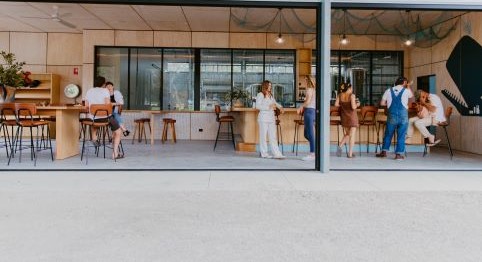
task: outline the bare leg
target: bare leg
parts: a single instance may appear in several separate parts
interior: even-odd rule
[[[119,147],[121,136],[121,130],[120,128],[114,131],[113,132],[113,152],[113,158],[114,158],[118,157],[119,151]]]
[[[343,127],[343,130],[344,136],[340,142],[339,147],[341,147],[346,143],[347,143],[350,137],[350,128]]]
[[[355,139],[356,127],[351,127],[349,130],[349,148],[348,157],[352,157],[353,155],[353,148],[355,143]]]

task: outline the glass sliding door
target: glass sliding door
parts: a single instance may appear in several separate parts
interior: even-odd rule
[[[113,82],[115,88],[121,92],[127,101],[126,97],[128,93],[128,52],[129,52],[128,48],[120,48],[98,47],[96,51],[96,68],[95,72],[96,76],[101,76],[105,77],[107,81]]]
[[[233,50],[233,89],[241,89],[250,93],[251,99],[248,99],[246,106],[251,107],[254,99],[255,99],[258,92],[260,92],[260,87],[263,80],[263,62],[264,64],[263,50]]]
[[[231,50],[223,49],[201,49],[200,52],[200,111],[213,111],[215,105],[220,105],[221,107],[225,107],[229,105],[231,101],[227,101],[225,97],[231,90],[232,83],[231,76]]]
[[[162,49],[142,48],[131,48],[130,63],[130,79],[129,102],[129,109],[142,110],[159,110],[161,107],[160,99],[161,85],[161,69],[159,65],[162,63]]]
[[[272,82],[273,94],[277,102],[281,104],[285,107],[294,107],[295,105],[295,60],[295,50],[265,50],[265,79]]]
[[[194,110],[194,53],[192,49],[164,49],[163,76],[162,108],[162,110]]]

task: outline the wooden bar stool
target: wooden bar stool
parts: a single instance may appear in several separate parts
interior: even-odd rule
[[[275,111],[275,115],[276,119],[275,121],[277,128],[277,134],[278,146],[279,148],[281,144],[281,150],[283,154],[284,152],[283,145],[282,132],[282,128],[280,124],[280,123],[279,115],[281,114],[281,110],[278,108],[277,108],[273,111]]]
[[[301,119],[295,119],[294,121],[295,125],[294,136],[294,140],[293,145],[292,152],[295,152],[295,147],[296,149],[296,156],[298,153],[299,138],[298,140],[299,132],[299,127],[304,126],[303,113],[300,118]]]
[[[224,136],[231,140],[234,148],[236,151],[236,148],[234,136],[233,121],[234,123],[235,119],[233,116],[226,115],[228,116],[220,116],[221,111],[221,107],[219,105],[215,105],[216,120],[219,124],[214,147],[212,151],[215,151],[217,145],[218,139],[219,141],[220,136]],[[228,132],[220,132],[222,123],[226,123],[228,126]]]
[[[172,140],[175,144],[176,142],[176,135],[175,126],[176,120],[171,118],[163,118],[163,127],[162,138],[161,140],[163,144],[167,139],[167,137],[169,126],[171,126],[171,130]]]
[[[145,140],[146,145],[147,143],[147,138],[145,129],[145,125],[147,122],[149,129],[149,131],[152,132],[150,122],[150,118],[141,118],[133,120],[135,124],[134,133],[132,139],[132,144],[134,144],[135,138],[137,133],[139,143],[142,142],[143,136]]]

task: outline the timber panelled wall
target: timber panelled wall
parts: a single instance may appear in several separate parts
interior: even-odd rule
[[[83,33],[39,33],[17,32],[0,32],[0,49],[15,53],[19,61],[26,61],[25,70],[42,73],[47,72],[61,75],[61,88],[70,82],[81,85],[83,94],[92,86],[94,68],[94,46],[173,47],[239,48],[284,49],[315,48],[315,41],[304,41],[299,39],[314,39],[314,35],[283,35],[287,40],[281,45],[274,43],[278,34],[266,33],[192,32],[161,31],[89,30],[84,30]],[[331,50],[392,50],[405,51],[404,72],[411,79],[416,80],[417,76],[430,75],[436,75],[437,94],[441,97],[445,107],[452,104],[441,94],[441,89],[447,89],[452,93],[460,96],[458,89],[446,69],[446,62],[453,48],[463,35],[469,35],[479,43],[482,43],[482,18],[478,12],[472,12],[462,16],[459,26],[445,39],[431,48],[404,47],[398,36],[349,36],[350,44],[346,46],[339,46],[339,36],[331,36]],[[455,110],[449,130],[452,146],[456,149],[473,153],[482,154],[482,118],[462,116]],[[468,23],[472,26],[469,33],[463,25]],[[61,95],[61,102],[68,103],[72,102]],[[74,75],[74,68],[78,68],[78,74]],[[438,130],[439,135],[443,130]]]

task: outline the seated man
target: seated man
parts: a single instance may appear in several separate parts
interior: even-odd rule
[[[89,108],[93,104],[110,104],[110,96],[109,92],[105,87],[105,78],[101,76],[97,76],[94,80],[94,88],[89,89],[86,94],[85,99],[85,106]],[[112,132],[113,146],[113,159],[121,158],[124,156],[119,155],[118,152],[120,142],[120,138],[121,130],[119,125],[115,119],[111,118],[109,121]],[[91,134],[93,143],[96,147],[100,146],[97,136],[97,127],[92,126]],[[89,114],[89,118],[94,119],[93,115]]]
[[[417,109],[418,115],[409,119],[409,124],[407,132],[407,139],[413,135],[414,125],[418,129],[424,138],[428,139],[429,143],[428,146],[432,146],[438,144],[440,141],[440,139],[435,140],[435,136],[428,131],[427,126],[436,125],[438,123],[446,121],[446,120],[442,103],[439,97],[435,94],[431,94],[425,89],[420,89],[420,99]]]

